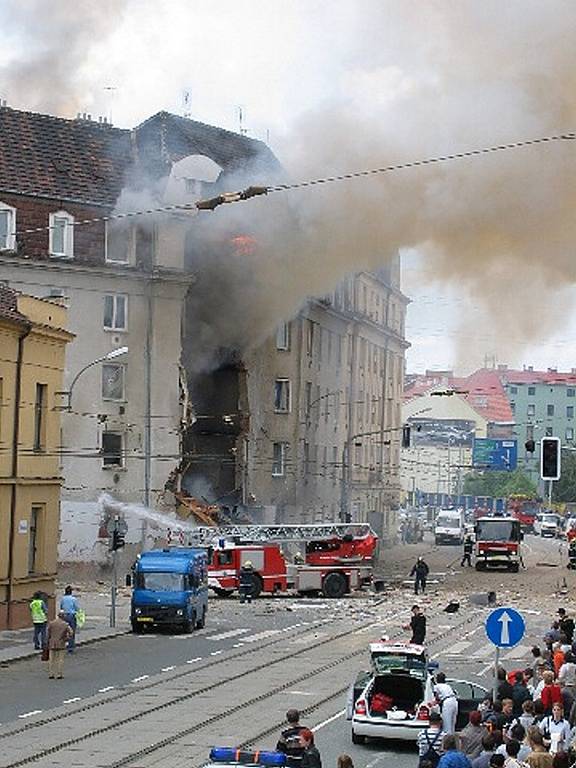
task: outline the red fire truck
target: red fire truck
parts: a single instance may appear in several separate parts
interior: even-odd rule
[[[508,513],[519,521],[524,532],[534,532],[534,523],[537,515],[542,509],[541,500],[536,497],[519,494],[508,496],[507,505]]]
[[[291,589],[301,594],[322,594],[329,598],[339,598],[350,592],[372,583],[373,573],[373,559],[378,540],[369,524],[346,524],[288,525],[273,526],[259,525],[246,525],[215,527],[199,527],[186,534],[186,544],[211,547],[212,554],[208,569],[208,584],[220,597],[229,595],[238,588],[239,572],[244,562],[251,561],[253,569],[253,597],[263,593],[275,594]],[[282,551],[281,544],[294,543],[305,546],[305,554],[293,557],[294,562]]]
[[[482,517],[476,520],[475,527],[476,542],[475,547],[476,560],[475,565],[476,570],[486,570],[490,568],[503,568],[517,573],[522,562],[521,551],[521,542],[523,537],[520,521],[513,517],[499,517]]]

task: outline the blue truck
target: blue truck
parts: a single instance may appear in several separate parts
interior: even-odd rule
[[[208,559],[206,550],[193,548],[174,547],[143,552],[134,563],[132,579],[131,622],[133,633],[142,633],[146,627],[163,626],[180,629],[185,632],[204,627],[208,605]]]

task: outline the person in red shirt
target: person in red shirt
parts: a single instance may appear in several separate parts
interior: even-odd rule
[[[541,699],[545,714],[550,716],[552,713],[552,708],[555,703],[558,703],[562,705],[562,694],[561,687],[555,682],[554,673],[550,671],[546,671],[543,676],[544,684],[541,694]]]

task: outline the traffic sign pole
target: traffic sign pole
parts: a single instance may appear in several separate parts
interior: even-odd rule
[[[494,675],[493,673],[494,678],[492,694],[492,698],[493,704],[495,703],[497,696],[498,672],[500,664],[500,647],[495,645],[495,650]]]

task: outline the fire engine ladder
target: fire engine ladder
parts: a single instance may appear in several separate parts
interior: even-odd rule
[[[370,535],[376,535],[368,523],[352,523],[348,524],[259,525],[234,525],[215,527],[200,526],[191,531],[186,531],[185,536],[188,543],[198,546],[207,546],[220,539],[242,543],[291,542],[301,542],[322,540],[336,537],[341,538],[350,535],[356,538],[361,538]]]

